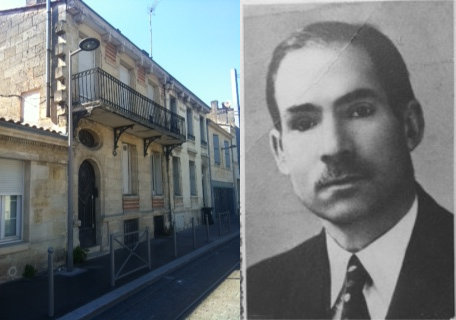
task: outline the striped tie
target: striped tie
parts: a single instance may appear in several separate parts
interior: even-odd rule
[[[370,319],[370,317],[363,291],[364,285],[371,282],[370,276],[364,268],[356,255],[352,255],[348,263],[345,281],[334,306],[332,309],[332,319]]]

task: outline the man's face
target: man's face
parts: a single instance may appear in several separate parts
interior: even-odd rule
[[[413,181],[413,170],[409,152],[405,123],[395,116],[388,104],[386,94],[380,85],[369,57],[362,49],[350,46],[345,47],[341,45],[323,46],[314,45],[288,53],[279,66],[275,86],[275,95],[281,117],[282,133],[273,128],[271,135],[271,141],[278,166],[282,173],[289,175],[295,192],[307,208],[321,217],[338,224],[350,223],[358,219],[364,219],[377,212],[381,212],[400,199],[401,191]]]

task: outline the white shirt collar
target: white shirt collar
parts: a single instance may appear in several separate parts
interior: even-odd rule
[[[416,196],[413,204],[407,213],[399,222],[383,235],[357,253],[356,254],[372,279],[372,285],[364,289],[366,301],[372,319],[384,319],[393,295],[405,254],[413,229],[416,220],[418,208],[418,202]],[[333,306],[342,287],[345,276],[348,261],[352,254],[340,247],[332,237],[326,231],[327,246],[330,265],[331,279],[331,306]]]

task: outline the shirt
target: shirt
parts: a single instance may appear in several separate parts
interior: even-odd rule
[[[371,319],[385,319],[393,295],[405,254],[416,220],[418,208],[418,202],[416,197],[410,209],[399,222],[383,235],[361,250],[355,253],[369,274],[372,280],[372,285],[365,285],[363,291]],[[347,265],[352,253],[340,247],[334,239],[326,232],[328,254],[330,266],[331,280],[331,307],[335,304],[338,294],[342,288],[345,277]]]

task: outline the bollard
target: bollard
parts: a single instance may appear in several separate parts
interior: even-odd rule
[[[115,262],[114,251],[113,234],[111,234],[110,237],[110,257],[111,275],[111,287],[114,287],[115,285]]]
[[[150,240],[150,236],[149,227],[146,227],[146,235],[147,247],[148,263],[148,267],[150,271],[152,269],[151,262],[151,253]]]
[[[206,229],[206,237],[208,243],[209,241],[209,226],[208,215],[205,215]]]
[[[221,237],[221,214],[219,211],[218,216],[218,225],[219,237]]]
[[[174,249],[174,255],[176,258],[178,254],[177,251],[177,235],[175,225],[173,222],[173,233]]]
[[[48,283],[49,303],[48,308],[49,306],[48,313],[49,317],[53,317],[54,315],[54,282],[53,261],[53,256],[54,250],[51,246],[48,249]]]

